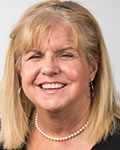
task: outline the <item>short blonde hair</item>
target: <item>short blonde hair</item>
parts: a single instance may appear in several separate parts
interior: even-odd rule
[[[114,118],[119,115],[119,109],[116,102],[116,95],[114,86],[112,76],[109,59],[103,38],[98,24],[95,19],[89,11],[78,3],[70,1],[48,0],[50,1],[41,2],[33,6],[26,10],[16,25],[10,36],[10,41],[7,53],[4,72],[2,80],[1,95],[2,93],[1,100],[1,136],[0,140],[3,144],[5,148],[11,149],[20,147],[25,141],[25,137],[29,134],[29,119],[32,107],[34,107],[25,95],[23,90],[19,95],[18,91],[21,86],[21,80],[19,72],[20,65],[22,54],[26,51],[33,47],[39,46],[42,39],[46,30],[51,28],[55,24],[59,23],[63,23],[71,28],[74,34],[75,40],[75,45],[77,49],[81,45],[86,55],[87,60],[92,64],[97,63],[98,69],[97,73],[93,82],[95,90],[94,91],[94,97],[91,102],[91,110],[89,115],[91,122],[88,129],[88,134],[91,135],[92,140],[96,143],[100,141],[103,137],[105,139],[110,132],[112,134],[115,128],[116,123]]]

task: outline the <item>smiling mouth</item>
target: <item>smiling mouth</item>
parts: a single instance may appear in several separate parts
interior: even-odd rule
[[[48,83],[44,84],[40,84],[40,87],[45,90],[52,90],[64,88],[67,84],[59,83]]]

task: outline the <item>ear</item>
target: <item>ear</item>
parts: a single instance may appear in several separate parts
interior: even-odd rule
[[[90,64],[90,82],[94,80],[95,77],[98,70],[98,65],[95,61],[94,63]]]
[[[21,56],[19,56],[16,62],[16,66],[17,72],[21,77]]]

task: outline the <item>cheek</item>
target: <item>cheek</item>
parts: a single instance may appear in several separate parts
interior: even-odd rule
[[[32,82],[34,80],[38,73],[38,71],[37,67],[33,66],[35,65],[28,65],[30,64],[25,65],[27,64],[23,64],[21,68],[21,74],[20,72],[22,80],[23,83],[26,82],[24,83],[28,82]]]
[[[62,68],[63,72],[67,75],[67,78],[68,76],[70,80],[74,82],[75,81],[80,81],[81,79],[81,82],[84,82],[85,79],[88,83],[89,81],[89,70],[88,65],[77,63],[69,65],[63,65]]]

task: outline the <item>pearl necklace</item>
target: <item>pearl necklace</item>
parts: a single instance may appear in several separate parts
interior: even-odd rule
[[[46,138],[50,140],[58,142],[57,141],[61,142],[59,141],[65,141],[71,139],[75,137],[85,130],[89,123],[90,122],[87,122],[78,130],[72,134],[69,135],[64,137],[59,138],[55,137],[52,137],[48,135],[41,130],[38,125],[38,113],[36,113],[35,118],[35,126],[40,133]]]

